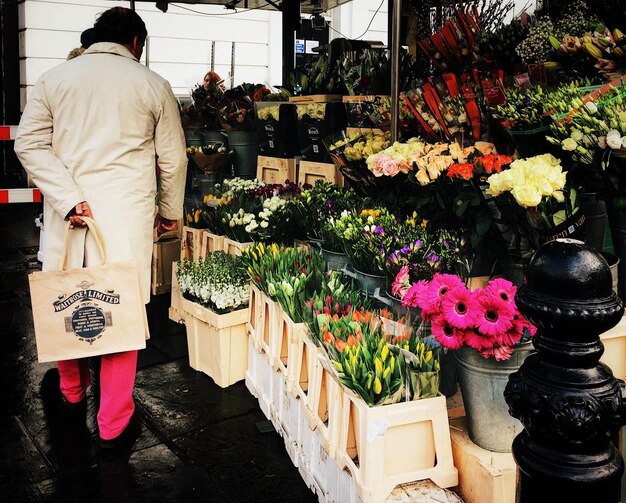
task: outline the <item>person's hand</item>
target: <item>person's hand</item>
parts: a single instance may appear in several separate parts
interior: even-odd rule
[[[170,220],[163,217],[158,213],[155,217],[155,221],[154,226],[157,230],[157,236],[160,236],[166,232],[176,231],[178,227],[178,223],[177,220]]]
[[[93,219],[93,215],[89,204],[85,201],[77,204],[74,209],[74,213],[69,218],[70,224],[71,224],[70,228],[78,227],[82,227],[86,226],[85,222],[83,221],[81,217],[88,217]]]

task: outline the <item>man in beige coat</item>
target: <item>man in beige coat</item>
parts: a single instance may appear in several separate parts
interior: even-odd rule
[[[94,27],[97,41],[79,57],[66,62],[45,73],[36,84],[29,98],[17,132],[15,150],[22,164],[44,196],[44,218],[46,233],[43,270],[57,270],[62,253],[64,231],[68,218],[73,225],[69,258],[69,267],[98,265],[99,257],[94,241],[86,232],[80,215],[92,216],[101,230],[109,262],[136,260],[145,302],[150,301],[150,277],[156,186],[155,165],[159,166],[160,188],[157,224],[161,231],[173,229],[182,215],[186,166],[185,142],[176,101],[168,82],[139,63],[147,33],[144,23],[134,11],[116,6],[100,15]],[[98,422],[102,448],[121,444],[138,425],[132,399],[136,367],[137,351],[103,356],[100,376],[101,398]],[[89,384],[88,360],[69,360],[58,363],[61,390],[66,409],[84,407],[86,389]]]

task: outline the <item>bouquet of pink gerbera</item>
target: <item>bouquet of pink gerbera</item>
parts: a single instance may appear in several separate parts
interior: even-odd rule
[[[449,274],[436,274],[431,281],[420,281],[411,285],[404,293],[402,300],[404,306],[421,308],[421,317],[426,322],[430,322],[433,336],[443,347],[453,350],[465,345],[475,349],[485,358],[492,356],[497,360],[508,360],[515,349],[515,345],[529,340],[536,332],[536,328],[525,319],[518,310],[515,303],[516,286],[504,279],[493,279],[485,287],[470,291],[465,284],[458,276]],[[401,278],[401,272],[396,281],[406,281],[406,276]]]

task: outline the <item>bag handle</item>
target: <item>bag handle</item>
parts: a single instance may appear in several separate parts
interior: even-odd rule
[[[93,219],[83,216],[80,218],[86,223],[88,230],[92,232],[98,248],[103,266],[107,262],[106,253],[104,247],[104,242],[100,231]],[[64,242],[64,251],[59,266],[59,270],[66,270],[67,262],[69,243],[69,238],[72,223],[68,221],[65,231]]]

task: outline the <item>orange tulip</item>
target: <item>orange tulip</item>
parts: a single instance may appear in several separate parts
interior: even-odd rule
[[[346,343],[343,341],[339,339],[338,338],[335,342],[336,347],[339,352],[343,352],[346,346]]]

